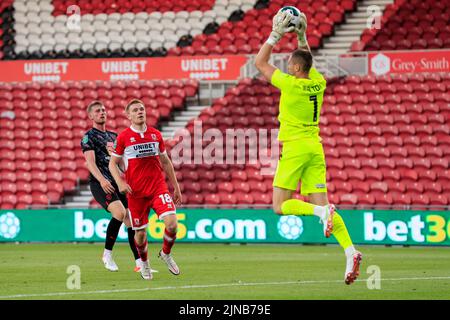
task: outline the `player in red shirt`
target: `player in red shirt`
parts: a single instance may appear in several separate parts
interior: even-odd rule
[[[152,280],[152,275],[147,255],[148,251],[147,228],[150,209],[155,211],[159,219],[163,220],[165,225],[165,231],[162,250],[159,251],[159,256],[167,265],[171,274],[178,275],[180,271],[171,254],[171,249],[176,238],[177,227],[176,208],[181,202],[181,192],[175,174],[173,166],[166,152],[161,133],[157,130],[146,125],[146,110],[143,102],[137,99],[133,99],[127,105],[125,109],[128,118],[131,122],[131,126],[120,133],[115,142],[113,151],[109,166],[110,171],[118,186],[120,192],[127,194],[131,224],[135,234],[136,245],[142,261],[141,276],[147,280]],[[163,172],[165,172],[174,188],[174,199],[170,196]],[[126,166],[125,181],[121,178],[118,166],[122,158]]]

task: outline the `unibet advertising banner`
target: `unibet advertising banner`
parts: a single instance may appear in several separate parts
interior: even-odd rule
[[[316,216],[278,216],[271,210],[243,209],[216,210],[206,209],[179,209],[177,215],[179,222],[177,241],[184,242],[248,243],[336,243],[334,238],[327,239],[323,235],[323,228]],[[355,244],[422,245],[450,245],[450,211],[389,211],[339,210]],[[0,210],[0,242],[68,242],[96,242],[104,240],[110,215],[103,210],[64,209],[65,210]],[[164,225],[152,211],[149,218],[148,235],[150,241],[162,241],[164,233]],[[127,241],[127,234],[124,227],[120,231],[117,241]]]
[[[79,59],[53,60],[32,60],[0,61],[0,82],[55,81],[53,82],[90,80],[91,81],[102,80],[106,81],[123,80],[179,79],[220,80],[236,80],[240,75],[240,70],[247,60],[245,55],[222,55],[220,56],[191,56],[155,58]]]

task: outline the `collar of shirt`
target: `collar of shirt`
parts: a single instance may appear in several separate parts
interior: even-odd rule
[[[143,131],[136,130],[131,124],[130,129],[134,132],[140,134],[140,135],[143,139],[144,135],[144,134],[147,130],[147,126],[146,123]]]

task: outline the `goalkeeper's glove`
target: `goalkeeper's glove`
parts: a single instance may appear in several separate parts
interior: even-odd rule
[[[291,27],[287,28],[291,20],[292,16],[293,15],[285,11],[284,12],[280,12],[275,15],[273,19],[273,27],[269,37],[267,41],[266,42],[271,45],[273,46],[280,41],[284,33],[293,31],[295,27]]]
[[[306,37],[307,19],[304,13],[300,13],[300,22],[298,27],[294,29],[294,31],[297,35],[298,45],[298,47],[303,47],[307,45],[308,43]]]

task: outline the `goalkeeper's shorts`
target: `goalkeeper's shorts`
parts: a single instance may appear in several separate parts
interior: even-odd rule
[[[317,139],[304,139],[298,140],[283,142],[282,150],[280,159],[278,163],[273,183],[273,187],[277,187],[296,191],[299,183],[301,181],[301,194],[305,196],[312,193],[318,193],[327,192],[326,183],[326,169],[325,158],[322,144]]]

